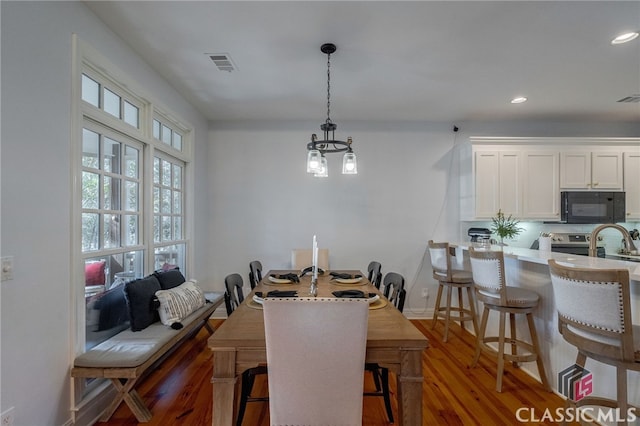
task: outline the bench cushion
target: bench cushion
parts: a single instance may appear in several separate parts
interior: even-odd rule
[[[151,357],[165,344],[183,330],[175,330],[157,321],[141,331],[134,332],[129,329],[125,330],[96,346],[87,352],[75,358],[74,367],[102,368],[130,368],[140,366]],[[200,316],[205,312],[218,305],[223,298],[223,292],[207,292],[204,297],[211,303],[207,303],[182,321],[185,329]]]

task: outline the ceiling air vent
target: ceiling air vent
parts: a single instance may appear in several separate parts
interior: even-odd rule
[[[231,72],[237,69],[234,64],[229,55],[225,53],[215,54],[211,54],[209,53],[207,54],[217,67],[219,70],[224,71]]]
[[[623,98],[617,101],[617,102],[628,103],[640,103],[640,94],[635,94]]]

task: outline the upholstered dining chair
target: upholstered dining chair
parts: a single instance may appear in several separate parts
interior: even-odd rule
[[[312,249],[293,249],[292,254],[291,261],[292,269],[297,270],[301,270],[308,267],[312,266]],[[329,250],[325,248],[318,248],[318,267],[325,271],[329,271]]]
[[[362,368],[365,358],[369,309],[367,300],[361,299],[310,298],[265,298],[263,306],[267,362],[269,366],[269,408],[271,425],[362,425],[363,372]]]
[[[481,352],[484,351],[497,357],[497,371],[496,388],[497,392],[502,392],[502,380],[505,361],[511,362],[515,365],[521,362],[535,361],[537,366],[541,381],[546,390],[551,390],[547,379],[532,313],[538,305],[539,297],[537,293],[531,290],[506,285],[504,266],[504,256],[502,251],[477,251],[470,247],[469,251],[473,280],[478,301],[482,302],[484,306],[479,332],[476,341],[476,351],[472,366],[476,366],[479,360]],[[516,315],[525,315],[527,322],[531,339],[530,343],[518,338],[516,334]],[[486,336],[489,315],[490,311],[497,311],[499,315],[498,336]],[[509,313],[510,337],[505,337],[506,319]],[[488,343],[497,343],[497,350]],[[510,353],[505,351],[505,346],[510,346]]]
[[[381,263],[376,261],[371,261],[367,267],[368,275],[368,279],[376,288],[380,289],[381,282],[382,280]]]
[[[438,287],[431,329],[435,328],[438,318],[444,320],[444,328],[443,341],[447,343],[450,321],[459,321],[461,329],[465,329],[465,321],[471,321],[476,337],[478,334],[478,328],[476,311],[475,306],[475,299],[473,296],[473,280],[471,271],[454,269],[454,264],[448,242],[442,242],[437,243],[430,239],[428,245],[433,271],[433,276],[438,282]],[[457,290],[457,296],[458,302],[457,306],[452,306],[452,293],[454,289]],[[467,295],[468,307],[464,306],[463,290],[466,290]],[[441,303],[443,291],[446,287],[446,301],[444,305]]]
[[[246,408],[246,404],[249,402],[268,401],[268,397],[264,396],[251,396],[255,379],[259,375],[266,375],[268,372],[266,364],[244,370],[242,374],[241,381],[241,390],[237,421],[235,426],[241,426]],[[225,277],[225,303],[227,310],[227,314],[231,315],[235,309],[243,302],[244,298],[242,289],[243,285],[243,280],[240,274],[234,273]]]
[[[567,398],[566,407],[601,406],[619,409],[621,419],[626,423],[628,405],[627,386],[627,370],[640,371],[640,326],[633,324],[632,319],[629,282],[629,271],[625,269],[599,269],[570,267],[549,259],[549,266],[557,314],[559,331],[565,341],[578,349],[576,364],[579,368],[584,368],[588,358],[616,367],[617,393],[616,400],[590,395],[579,398]],[[562,380],[559,386],[570,386],[569,381]]]
[[[250,262],[249,267],[250,269],[249,278],[251,289],[254,289],[257,285],[262,279],[262,270],[263,268],[261,262],[257,260]]]

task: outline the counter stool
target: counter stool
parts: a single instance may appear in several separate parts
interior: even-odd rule
[[[432,330],[435,326],[438,318],[444,319],[444,330],[443,341],[447,343],[449,326],[450,321],[460,321],[460,326],[464,329],[464,321],[472,321],[475,334],[478,335],[478,328],[476,316],[475,301],[473,294],[473,282],[471,272],[462,270],[454,270],[452,267],[452,258],[448,242],[436,243],[430,240],[428,244],[433,270],[433,276],[439,283],[432,324]],[[458,306],[451,306],[452,289],[457,289],[458,297]],[[469,308],[464,308],[462,289],[466,289],[469,306]],[[446,305],[441,307],[442,292],[445,287],[447,289],[446,300]],[[452,311],[458,315],[451,316]]]
[[[511,361],[515,367],[520,362],[536,361],[537,366],[542,383],[546,390],[551,391],[547,378],[543,363],[532,312],[538,306],[539,298],[538,294],[533,291],[517,287],[506,286],[504,267],[504,257],[502,251],[476,251],[470,246],[469,250],[472,274],[478,300],[483,302],[484,306],[480,329],[477,339],[476,351],[472,366],[475,367],[483,350],[497,356],[497,373],[496,388],[497,392],[502,392],[502,380],[505,361]],[[518,339],[516,335],[516,314],[525,315],[527,320],[531,339],[531,343]],[[498,336],[486,336],[488,318],[491,310],[499,312],[499,325]],[[506,318],[509,313],[510,331],[510,338],[505,338]],[[511,353],[505,353],[505,345],[511,345]],[[498,343],[497,351],[487,343]],[[519,348],[525,349],[523,353],[518,353]]]
[[[617,395],[616,400],[594,396],[585,396],[577,400],[571,391],[563,392],[563,386],[573,387],[573,383],[566,383],[564,379],[559,383],[560,391],[567,396],[566,407],[576,407],[591,405],[619,408],[621,419],[626,420],[628,407],[627,388],[627,370],[640,371],[640,340],[634,340],[634,336],[640,336],[640,326],[632,324],[629,281],[629,271],[625,269],[598,269],[576,268],[564,266],[553,260],[549,260],[549,265],[554,295],[558,316],[558,325],[560,333],[567,342],[578,349],[576,365],[584,369],[587,357],[595,360],[616,367]]]

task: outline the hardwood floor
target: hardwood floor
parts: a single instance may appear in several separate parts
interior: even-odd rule
[[[539,420],[547,409],[553,413],[556,408],[564,406],[563,400],[555,394],[545,391],[541,384],[522,371],[509,365],[505,369],[502,394],[494,391],[496,366],[495,361],[483,355],[477,367],[473,369],[469,367],[474,355],[474,336],[454,325],[450,328],[448,343],[442,343],[442,328],[441,322],[431,331],[431,320],[413,320],[414,325],[429,339],[430,345],[423,358],[423,425],[513,425],[519,423],[515,414],[518,409],[524,407],[534,412]],[[146,425],[210,425],[212,416],[212,390],[210,380],[212,373],[212,355],[206,345],[208,335],[204,328],[195,338],[183,345],[144,380],[138,387],[138,391],[153,413],[153,419]],[[364,397],[363,426],[388,425],[382,397]],[[254,402],[248,404],[244,424],[252,426],[269,426],[268,403]],[[98,425],[134,425],[138,423],[126,405],[122,404],[110,420]],[[267,393],[267,382],[259,377],[254,388],[256,393]],[[394,415],[397,415],[396,389],[392,386]],[[366,375],[365,388],[374,386],[370,375]],[[216,329],[224,320],[210,320],[211,325]],[[549,425],[556,423],[536,421],[531,423]]]

